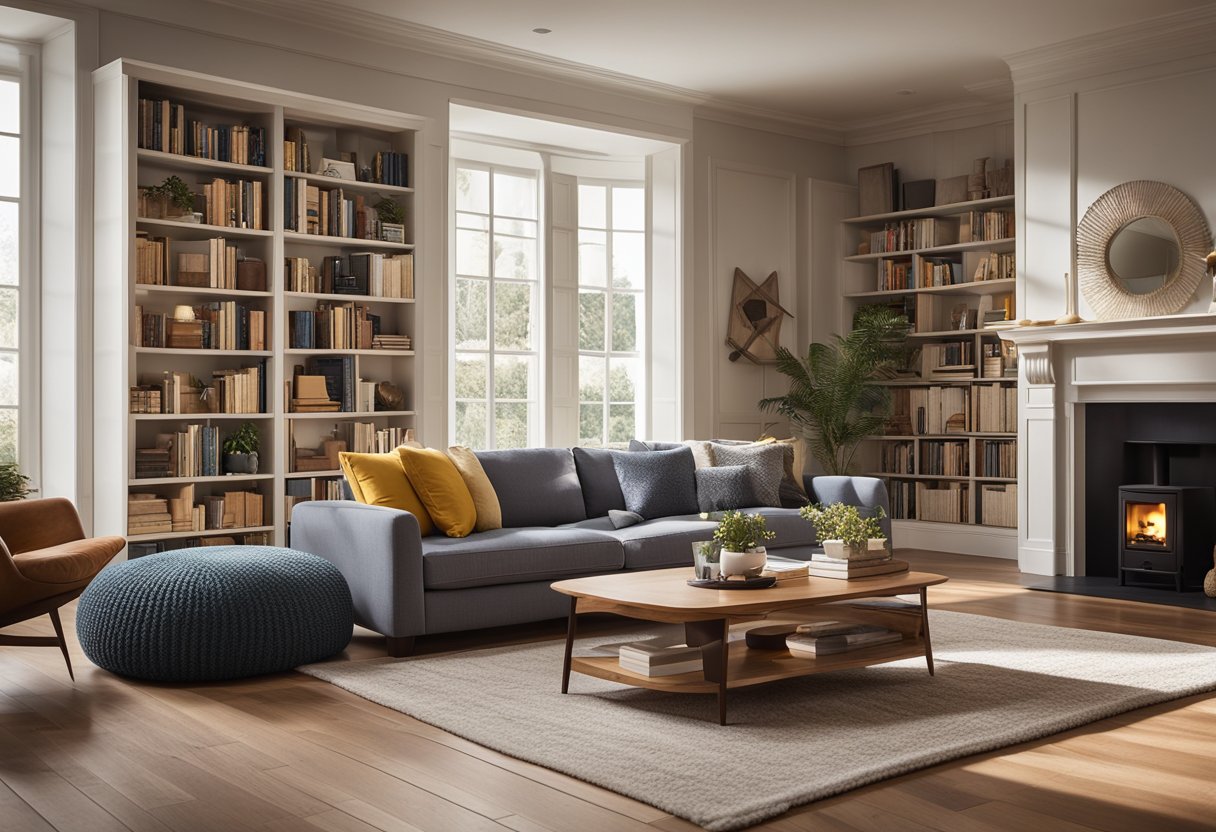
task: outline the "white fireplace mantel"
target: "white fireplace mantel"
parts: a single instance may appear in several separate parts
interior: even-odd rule
[[[1194,314],[1046,326],[1024,326],[1000,331],[1001,338],[1017,345],[1019,354],[1019,521],[1018,555],[1021,571],[1047,575],[1084,575],[1084,467],[1085,404],[1099,402],[1216,402],[1216,314]]]

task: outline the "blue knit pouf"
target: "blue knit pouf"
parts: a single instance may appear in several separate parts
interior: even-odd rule
[[[320,557],[284,548],[257,546],[223,546],[176,550],[116,564],[103,570],[81,595],[77,610],[77,632],[83,651],[93,663],[116,674],[154,681],[203,681],[239,678],[281,671],[328,657],[344,649],[353,635],[353,604],[347,583],[335,566]]]

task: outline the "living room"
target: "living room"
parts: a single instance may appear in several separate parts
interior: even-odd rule
[[[1211,743],[1216,460],[1212,234],[1216,187],[1208,167],[1216,6],[1203,0],[980,3],[563,4],[352,0],[0,0],[0,322],[6,397],[0,404],[0,657],[0,783],[5,829],[1094,829],[1207,829]],[[856,385],[826,372],[862,355]]]

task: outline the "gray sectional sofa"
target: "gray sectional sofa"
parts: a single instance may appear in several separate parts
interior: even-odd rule
[[[656,518],[617,529],[606,515],[611,508],[625,509],[625,501],[606,452],[575,454],[567,448],[477,452],[500,500],[504,528],[457,538],[434,535],[421,538],[417,521],[409,512],[346,501],[308,501],[293,508],[291,547],[327,558],[339,568],[351,587],[357,623],[387,636],[390,656],[409,655],[416,636],[522,623],[561,617],[567,613],[569,598],[549,589],[553,581],[586,575],[691,565],[691,542],[710,539],[716,523],[691,514]],[[805,488],[815,502],[847,502],[867,509],[888,508],[886,489],[880,480],[864,477],[804,477]],[[776,555],[806,559],[818,549],[812,526],[799,517],[797,508],[748,508],[765,516],[776,537],[766,545]]]

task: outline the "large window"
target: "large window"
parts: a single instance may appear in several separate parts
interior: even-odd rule
[[[538,224],[538,175],[534,172],[458,161],[455,166],[455,199],[454,434],[456,442],[477,449],[526,447],[541,444],[539,335],[540,271]]]
[[[646,305],[645,188],[639,183],[611,183],[580,178],[578,186],[579,380],[579,443],[587,445],[622,442],[644,434],[645,378],[644,320]]]
[[[0,74],[0,462],[18,461],[19,420],[18,415],[21,366],[19,351],[19,317],[23,284],[21,269],[22,148],[21,83],[19,77]]]

